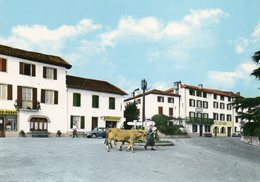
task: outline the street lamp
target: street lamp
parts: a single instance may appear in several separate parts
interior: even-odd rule
[[[147,88],[147,82],[144,78],[141,82],[141,87],[143,91],[143,105],[142,112],[143,110],[142,117],[142,130],[143,128],[143,124],[145,121],[145,91]]]

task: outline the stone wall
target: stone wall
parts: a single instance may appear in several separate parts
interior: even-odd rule
[[[258,137],[250,136],[241,136],[241,141],[242,141],[249,144],[257,146],[260,146],[260,142]]]

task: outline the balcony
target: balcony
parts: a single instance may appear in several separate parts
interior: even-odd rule
[[[214,124],[214,119],[208,118],[203,118],[191,117],[187,117],[186,120],[187,123],[190,124],[206,125],[210,125]]]

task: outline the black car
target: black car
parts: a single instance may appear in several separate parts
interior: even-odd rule
[[[88,138],[93,138],[100,137],[105,138],[106,136],[106,128],[104,127],[97,127],[95,128],[91,131],[86,132],[85,136]]]

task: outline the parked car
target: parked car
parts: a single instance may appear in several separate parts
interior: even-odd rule
[[[87,131],[85,134],[86,137],[89,138],[93,138],[100,137],[105,138],[106,136],[106,128],[104,127],[97,127],[95,128],[91,131]]]

